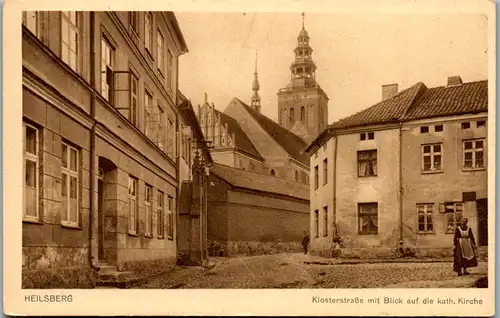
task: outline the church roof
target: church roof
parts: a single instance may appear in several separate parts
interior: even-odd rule
[[[257,173],[235,168],[228,166],[215,163],[210,169],[210,174],[213,174],[227,182],[234,187],[254,190],[289,196],[305,200],[309,200],[310,193],[309,186],[304,184],[263,174]]]
[[[250,139],[235,119],[231,117],[224,113],[214,109],[215,113],[220,115],[221,123],[223,126],[226,122],[229,129],[228,133],[230,134],[234,133],[235,141],[234,141],[236,149],[253,156],[259,159],[264,160],[262,156],[256,148]]]
[[[246,104],[237,98],[235,98],[252,116],[269,135],[294,159],[304,164],[309,165],[309,157],[305,151],[307,144],[304,140],[266,116],[253,110],[250,106]]]

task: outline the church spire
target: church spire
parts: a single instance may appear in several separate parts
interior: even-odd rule
[[[255,64],[254,79],[252,85],[253,94],[251,98],[251,104],[252,108],[258,112],[260,112],[260,108],[261,106],[260,102],[261,100],[258,92],[260,88],[260,85],[258,79],[257,58],[257,54],[259,53],[256,52]]]
[[[301,13],[302,17],[302,27],[297,38],[297,45],[294,51],[295,55],[295,61],[290,65],[291,74],[292,86],[312,87],[316,86],[315,78],[315,74],[316,66],[312,59],[312,54],[313,50],[309,44],[310,38],[305,28],[305,12]]]

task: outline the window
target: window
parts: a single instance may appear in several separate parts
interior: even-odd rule
[[[326,141],[323,145],[323,151],[326,151],[327,149],[327,143]]]
[[[113,83],[112,85],[113,71],[113,49],[109,42],[103,37],[101,40],[101,94],[107,101],[111,102]]]
[[[485,127],[486,125],[486,121],[484,120],[480,120],[476,122],[476,127],[478,128]]]
[[[138,79],[132,71],[130,71],[130,111],[129,115],[130,117],[129,119],[134,126],[138,126]]]
[[[153,43],[153,17],[151,12],[147,12],[145,15],[145,22],[144,20],[145,26],[145,48],[146,50],[150,55],[152,58],[153,49],[152,51]]]
[[[78,22],[77,12],[73,11],[63,11],[61,14],[61,59],[67,64],[76,72],[78,71],[77,67],[78,59]]]
[[[461,124],[461,128],[464,129],[469,129],[471,127],[470,122],[464,122],[462,123]]]
[[[443,130],[443,125],[435,125],[434,128],[435,132],[442,132]]]
[[[152,110],[153,102],[153,98],[151,94],[147,91],[145,91],[144,98],[144,109],[145,113],[144,118],[145,129],[144,127],[145,135],[152,138],[152,134],[153,114],[152,115],[153,108]]]
[[[454,233],[454,232],[460,221],[463,215],[463,207],[462,203],[445,203],[444,205],[445,215],[446,233]]]
[[[369,140],[373,140],[374,138],[374,132],[369,132],[367,135]]]
[[[33,126],[23,123],[23,127],[24,161],[23,165],[24,175],[24,192],[23,190],[24,218],[27,219],[38,220],[39,216],[39,206],[38,202],[39,194],[39,130]]]
[[[39,12],[37,11],[23,11],[23,24],[34,34],[38,37],[39,35],[40,37],[40,29],[39,22],[40,24],[39,17]]]
[[[301,172],[301,181],[303,184],[307,184],[307,176],[305,172]]]
[[[291,108],[290,111],[290,123],[293,123],[295,121],[294,114],[294,108]]]
[[[145,232],[146,236],[152,236],[153,223],[152,210],[152,206],[151,208],[152,202],[152,187],[148,185],[146,185],[145,190],[145,204],[146,224],[146,230]]]
[[[273,169],[270,170],[270,175],[273,176],[275,176],[275,170]]]
[[[130,29],[134,32],[137,37],[139,33],[139,12],[130,12],[129,15],[129,21]]]
[[[463,165],[464,169],[480,169],[484,168],[484,139],[479,139],[475,140],[467,140],[463,142],[463,150],[464,160]]]
[[[295,182],[298,182],[299,180],[299,174],[297,170],[295,170]]]
[[[358,176],[361,177],[373,176],[377,176],[377,150],[368,150],[366,151],[358,151]]]
[[[328,236],[328,208],[326,205],[323,209],[323,236]]]
[[[173,56],[170,50],[168,50],[167,53],[167,87],[173,92],[175,89],[174,73],[173,60]]]
[[[319,210],[315,210],[314,213],[314,233],[315,237],[319,237]]]
[[[165,138],[165,134],[166,132],[163,125],[164,119],[164,112],[163,108],[159,105],[158,104],[158,109],[157,128],[157,133],[158,135],[157,140],[157,144],[159,148],[163,151],[165,150],[164,146]]]
[[[358,203],[358,209],[359,217],[358,215],[359,223],[359,234],[378,234],[378,203]]]
[[[164,236],[164,193],[158,190],[157,195],[157,237],[159,238],[163,238]]]
[[[315,189],[318,189],[319,187],[319,178],[318,173],[319,175],[318,166],[315,166],[314,169],[314,183]]]
[[[172,157],[176,156],[175,155],[175,147],[174,143],[175,127],[173,121],[171,118],[168,118],[168,120],[167,125],[168,123],[167,132],[167,154]]]
[[[68,225],[78,226],[79,222],[78,204],[79,164],[78,150],[68,144],[63,142],[62,145],[62,153],[61,157],[62,165],[61,169],[62,175],[62,179],[61,183],[62,187],[62,207],[61,220]]]
[[[172,240],[173,238],[173,230],[174,225],[173,220],[173,198],[169,196],[168,197],[168,204],[167,219],[168,225],[167,223],[168,228],[167,231],[168,239]]]
[[[360,136],[360,140],[362,141],[366,140],[366,133],[361,133]]]
[[[434,231],[433,224],[433,214],[434,204],[417,204],[418,224],[418,232],[421,233],[431,233]]]
[[[164,73],[164,40],[163,36],[158,29],[157,36],[157,63],[158,63],[157,67],[161,74],[163,75]]]
[[[250,161],[249,164],[249,169],[250,171],[254,171],[255,170],[255,166],[253,162]]]
[[[301,107],[301,115],[300,115],[301,117],[301,121],[304,122],[305,120],[305,107]]]
[[[323,161],[323,185],[326,185],[328,181],[328,161],[326,157]]]
[[[429,127],[427,126],[423,126],[421,127],[420,128],[420,133],[428,133],[429,131]]]
[[[422,172],[435,172],[442,171],[442,144],[429,144],[427,145],[422,145]]]
[[[129,216],[129,234],[138,234],[138,224],[139,222],[138,217],[137,194],[137,184],[138,182],[136,178],[129,176],[128,191]]]

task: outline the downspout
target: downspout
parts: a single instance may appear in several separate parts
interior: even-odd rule
[[[333,165],[333,178],[332,182],[333,192],[333,205],[332,210],[333,208],[333,214],[334,218],[332,218],[333,220],[334,228],[333,226],[332,241],[334,237],[338,235],[338,231],[337,227],[336,218],[337,214],[336,213],[336,187],[337,179],[336,181],[337,160],[337,154],[338,136],[334,134],[334,144]]]
[[[402,162],[403,164],[402,155],[402,122],[400,122],[399,127],[399,218],[400,222],[399,227],[399,243],[401,248],[403,245],[403,192],[402,175],[403,177],[402,168]]]
[[[92,93],[90,108],[90,113],[92,120],[92,125],[90,143],[90,187],[89,232],[89,261],[91,266],[95,271],[100,269],[96,259],[93,247],[93,241],[95,241],[93,230],[94,216],[94,210],[96,207],[95,200],[96,202],[95,180],[96,182],[95,173],[95,148],[96,130],[95,109],[96,92],[95,81],[95,12],[90,11],[90,82]]]

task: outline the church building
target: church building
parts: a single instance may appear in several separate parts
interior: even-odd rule
[[[223,112],[216,109],[214,103],[210,104],[206,93],[204,104],[198,107],[198,119],[205,138],[211,145],[211,155],[215,164],[210,168],[208,196],[208,231],[209,249],[212,255],[251,254],[279,251],[296,251],[301,249],[300,243],[303,233],[309,229],[309,157],[305,150],[309,142],[326,126],[328,113],[327,109],[328,97],[315,81],[316,66],[311,58],[312,49],[309,45],[309,37],[303,25],[298,37],[298,45],[295,51],[296,57],[291,66],[291,80],[287,87],[278,92],[278,123],[261,113],[260,87],[256,61],[252,87],[253,93],[248,104],[236,97],[231,100]]]

